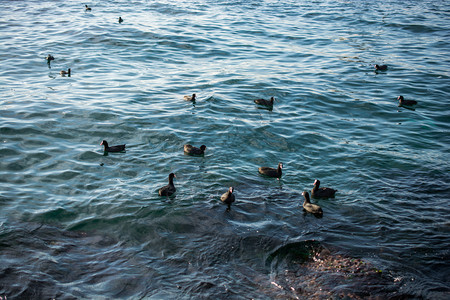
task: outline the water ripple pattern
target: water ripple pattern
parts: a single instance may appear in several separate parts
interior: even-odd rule
[[[415,1],[274,1],[205,1],[81,1],[32,0],[24,1],[1,1],[0,36],[0,139],[0,299],[30,299],[225,298],[248,299],[350,297],[449,299],[450,206],[450,111],[449,107],[450,3],[436,0]],[[317,243],[328,250],[326,261],[338,262],[360,260],[379,273],[360,279],[365,283],[349,285],[341,281],[298,259],[297,252]],[[335,198],[314,200],[325,211],[322,219],[303,213],[301,192],[310,190],[315,179],[338,190]],[[281,181],[257,174],[260,166],[276,167],[279,161],[284,165]],[[171,172],[175,173],[176,196],[169,198],[157,196]],[[228,212],[219,197],[233,185],[237,200]],[[184,155],[183,144],[207,145],[205,156]],[[127,144],[126,152],[104,154],[100,141],[107,140],[111,145]],[[398,95],[419,101],[414,110],[396,106]],[[273,109],[254,105],[253,99],[275,97]],[[388,64],[388,71],[375,72],[374,64]],[[183,101],[183,95],[197,94],[196,102]],[[71,76],[61,76],[59,71],[71,68]],[[50,53],[56,58],[48,64],[44,58]],[[298,281],[308,277],[308,286]]]

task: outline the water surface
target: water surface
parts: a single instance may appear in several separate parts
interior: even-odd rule
[[[0,296],[10,299],[41,298],[106,298],[232,298],[243,299],[359,297],[442,299],[449,298],[450,200],[449,109],[449,4],[444,1],[234,1],[94,1],[88,13],[80,1],[0,1],[1,10],[0,127],[0,183]],[[302,191],[311,189],[314,179],[339,190],[334,199],[314,200],[324,209],[323,219],[302,213]],[[157,192],[172,171],[176,174],[177,195],[171,198],[159,197]],[[284,163],[282,180],[261,177],[257,171],[260,166],[276,167],[279,161]],[[191,157],[183,154],[183,144],[207,145],[205,157]],[[236,201],[228,213],[218,198],[232,185],[235,189]],[[100,143],[105,138],[111,145],[127,143],[127,152],[104,155]],[[419,102],[415,110],[396,107],[399,94]],[[276,98],[273,111],[255,106],[254,98]],[[375,63],[389,65],[387,72],[374,72]],[[182,101],[184,95],[198,94],[196,103]],[[60,77],[59,71],[71,68],[72,77]],[[44,59],[49,52],[56,58],[49,66]]]

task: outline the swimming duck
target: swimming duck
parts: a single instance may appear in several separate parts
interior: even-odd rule
[[[232,187],[230,187],[228,191],[221,196],[221,201],[226,204],[228,205],[227,211],[228,210],[229,212],[232,203],[235,202],[235,195],[233,194],[234,188]]]
[[[50,54],[48,54],[46,58],[44,59],[46,59],[49,64],[50,62],[50,61],[54,60],[54,57]]]
[[[91,11],[91,9],[92,8],[88,7],[88,5],[85,5],[86,8],[84,9],[87,11]]]
[[[417,101],[413,100],[404,100],[404,97],[400,95],[397,99],[398,101],[399,99],[399,106],[398,104],[399,108],[401,106],[412,106],[417,105]]]
[[[112,146],[110,147],[108,146],[108,142],[105,140],[103,140],[100,145],[103,145],[104,147],[104,151],[107,152],[118,152],[125,151],[125,144],[121,145]]]
[[[187,145],[184,145],[184,152],[189,155],[204,155],[204,150],[205,152],[206,146],[205,145],[201,145],[200,148],[195,147],[189,144],[185,144]]]
[[[184,96],[184,100],[186,101],[190,101],[195,102],[196,100],[196,94],[195,93],[191,95],[193,96]]]
[[[161,188],[160,188],[158,192],[160,196],[170,196],[176,192],[176,189],[173,183],[173,179],[176,177],[174,173],[170,173],[168,178],[169,180],[169,184]]]
[[[307,191],[305,191],[301,194],[304,196],[305,200],[303,204],[303,206],[304,210],[315,215],[317,215],[321,216],[323,213],[323,212],[320,206],[311,203],[310,200],[309,195]]]
[[[311,196],[314,198],[329,198],[334,197],[337,190],[331,188],[325,187],[319,188],[320,186],[320,180],[316,179],[314,182],[314,187],[311,191]]]
[[[119,16],[118,22],[121,23],[123,22],[123,19],[120,17]]]
[[[386,71],[388,67],[387,65],[380,65],[376,64],[375,67],[376,71]]]
[[[260,174],[271,177],[274,177],[279,179],[282,175],[282,170],[283,166],[281,162],[279,162],[278,167],[277,169],[272,168],[268,167],[261,167],[258,169]]]
[[[60,70],[60,75],[63,76],[67,75],[69,78],[71,75],[71,70],[69,67],[68,71],[62,70],[61,72]]]
[[[271,97],[270,100],[260,99],[258,99],[254,100],[255,103],[259,105],[269,106],[273,106],[274,101],[274,97]]]

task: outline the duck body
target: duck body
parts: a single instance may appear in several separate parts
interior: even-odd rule
[[[87,11],[91,11],[91,9],[92,8],[88,7],[88,5],[85,5],[85,10]]]
[[[265,106],[272,107],[274,102],[274,97],[271,97],[270,100],[260,99],[258,99],[254,100],[254,104],[255,102],[256,104]]]
[[[281,162],[280,161],[277,168],[264,167],[260,167],[258,170],[260,174],[270,177],[279,178],[277,179],[281,178],[282,174],[282,170],[283,166]]]
[[[49,64],[53,59],[54,61],[54,57],[50,54],[48,54],[45,59],[46,59],[46,60]]]
[[[404,106],[411,106],[409,107],[417,105],[417,101],[413,100],[405,100],[403,96],[400,96],[396,99],[399,100],[399,104],[398,105],[399,107]]]
[[[380,65],[376,64],[375,67],[376,71],[385,71],[389,68],[388,67],[387,65]]]
[[[189,144],[185,144],[187,145],[184,145],[184,152],[189,155],[204,155],[204,151],[206,150],[206,146],[204,145],[203,145],[199,148],[193,146]]]
[[[71,75],[71,70],[70,68],[66,71],[64,70],[60,71],[60,75],[63,76],[67,75],[69,78]]]
[[[173,183],[173,179],[176,177],[174,173],[170,173],[168,178],[169,180],[169,184],[160,188],[158,192],[159,196],[169,196],[173,195],[176,191],[176,189]]]
[[[230,210],[231,205],[234,201],[235,203],[235,195],[233,194],[234,188],[232,187],[230,187],[228,191],[222,195],[220,199],[221,199],[222,202],[228,205],[228,210]]]
[[[195,93],[191,95],[193,96],[184,96],[184,100],[186,101],[190,101],[195,102],[196,100],[196,94]]]
[[[121,145],[109,146],[107,141],[105,140],[103,140],[100,145],[103,145],[104,147],[104,151],[107,152],[120,152],[125,151],[125,148],[126,144]]]
[[[120,17],[119,16],[118,22],[121,23],[123,22],[123,19]]]
[[[308,192],[305,191],[301,194],[303,195],[305,199],[303,205],[304,210],[315,215],[321,216],[323,213],[322,209],[319,205],[313,204],[310,201],[309,195]]]
[[[337,190],[331,188],[325,187],[321,187],[320,189],[320,180],[316,179],[314,183],[314,187],[311,191],[311,196],[314,198],[330,198],[334,197]]]

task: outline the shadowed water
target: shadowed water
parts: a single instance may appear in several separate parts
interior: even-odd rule
[[[450,201],[449,108],[449,5],[444,1],[190,1],[96,1],[88,4],[93,10],[86,13],[83,2],[71,1],[1,1],[0,116],[0,296],[10,299],[213,298],[249,299],[350,297],[445,299],[449,298]],[[302,191],[311,189],[315,179],[338,190],[334,199],[311,199],[325,211],[321,219],[302,212]],[[175,175],[176,196],[159,197],[157,192],[172,171]],[[279,161],[284,166],[281,180],[259,176],[258,166],[276,167]],[[195,157],[183,154],[183,144],[207,145],[205,156]],[[236,201],[228,212],[219,197],[233,185]],[[100,142],[105,139],[110,145],[127,144],[126,152],[104,154]],[[275,98],[273,111],[253,104],[254,98]],[[398,107],[397,96],[419,101],[414,110]],[[183,101],[184,95],[198,94],[196,103]],[[388,71],[375,72],[374,64],[388,64]],[[60,70],[72,69],[71,77],[61,77]],[[48,64],[44,58],[50,53],[56,58]]]

